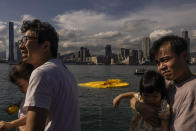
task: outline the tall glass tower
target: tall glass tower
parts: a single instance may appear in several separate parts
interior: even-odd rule
[[[190,56],[190,39],[188,35],[188,31],[182,31],[182,37],[186,40],[188,45],[187,49],[188,53],[188,61],[189,63],[191,59]]]
[[[148,60],[149,58],[150,42],[150,38],[148,37],[146,37],[142,39],[142,46],[143,56],[145,60]]]
[[[106,45],[105,48],[105,55],[106,59],[105,63],[106,65],[110,65],[111,64],[112,52],[111,45]]]
[[[9,22],[9,47],[8,60],[9,63],[14,63],[14,23],[13,22]]]

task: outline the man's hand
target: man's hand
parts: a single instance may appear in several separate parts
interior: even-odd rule
[[[11,129],[12,127],[12,126],[9,122],[1,121],[0,122],[0,131],[7,131]]]
[[[160,108],[152,106],[142,103],[138,101],[135,103],[135,107],[136,109],[141,115],[144,119],[144,120],[150,124],[154,127],[160,127],[161,125],[161,120],[159,119],[158,112],[160,109]]]

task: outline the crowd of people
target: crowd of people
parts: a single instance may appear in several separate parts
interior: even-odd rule
[[[18,86],[22,93],[25,93],[25,99],[21,102],[18,114],[18,119],[10,122],[0,121],[0,131],[9,130],[13,128],[17,128],[21,131],[80,131],[80,114],[78,98],[77,84],[75,78],[65,65],[61,61],[57,59],[57,53],[59,37],[54,27],[47,22],[42,22],[37,19],[30,21],[24,21],[21,28],[21,31],[24,35],[19,42],[19,46],[22,56],[22,61],[11,69],[9,75],[9,80],[13,83]],[[157,66],[158,72],[149,70],[141,78],[138,92],[128,92],[120,94],[113,99],[113,106],[117,107],[122,99],[129,99],[131,108],[136,111],[135,116],[132,117],[129,130],[134,131],[196,131],[196,76],[192,74],[187,63],[188,59],[188,46],[187,41],[180,37],[172,35],[162,37],[154,42],[150,52],[150,56],[151,60],[155,61]]]

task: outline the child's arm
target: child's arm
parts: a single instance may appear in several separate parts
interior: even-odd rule
[[[123,99],[132,99],[136,93],[137,92],[126,92],[128,93],[123,93],[117,96],[113,99],[113,106],[116,107],[118,106],[122,98]]]
[[[1,121],[0,124],[0,130],[9,130],[13,128],[18,128],[16,127],[22,126],[26,124],[26,114],[25,116],[16,120],[9,122]]]
[[[170,113],[169,108],[168,110],[163,112],[159,112],[159,116],[161,120],[161,131],[169,131],[169,123]]]
[[[169,119],[165,120],[161,120],[161,131],[169,131]]]

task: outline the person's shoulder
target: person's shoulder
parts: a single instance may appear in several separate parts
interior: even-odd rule
[[[184,86],[187,90],[188,92],[189,90],[189,94],[190,93],[193,94],[191,93],[196,93],[196,87],[195,89],[196,85],[196,76],[194,75],[192,75],[190,79],[184,83],[183,88]]]
[[[36,71],[39,72],[43,73],[46,72],[52,72],[57,70],[62,66],[60,60],[56,59],[51,59],[53,60],[50,60],[46,62],[42,65],[36,68]]]
[[[190,79],[186,82],[186,85],[191,86],[196,86],[196,76],[194,75],[192,75]]]

